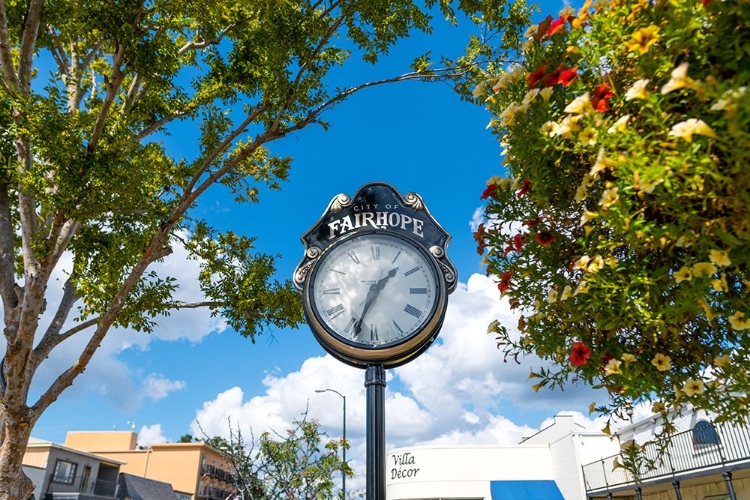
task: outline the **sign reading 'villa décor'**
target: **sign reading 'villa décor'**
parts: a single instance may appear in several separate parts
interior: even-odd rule
[[[445,253],[450,237],[429,213],[421,197],[413,192],[403,197],[390,185],[383,183],[370,183],[359,189],[352,198],[343,193],[333,198],[324,214],[301,239],[305,247],[305,253],[294,274],[294,285],[302,292],[305,314],[312,331],[321,345],[336,358],[348,364],[363,368],[372,363],[382,364],[386,368],[399,366],[423,352],[436,338],[443,321],[447,304],[447,295],[455,289],[457,281],[456,271]]]
[[[404,452],[404,453],[392,455],[392,464],[390,471],[391,480],[405,478],[416,478],[418,473],[421,470],[417,467],[417,462],[415,456],[410,452]]]

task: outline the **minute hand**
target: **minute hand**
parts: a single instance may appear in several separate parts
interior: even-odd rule
[[[366,314],[378,295],[380,291],[384,288],[386,283],[390,278],[395,276],[398,270],[398,267],[388,272],[388,274],[376,283],[371,285],[366,297],[364,307],[359,319],[354,326],[355,337],[361,332],[362,324]]]

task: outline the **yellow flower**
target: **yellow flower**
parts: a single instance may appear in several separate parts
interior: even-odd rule
[[[523,43],[521,47],[523,52],[527,53],[531,51],[532,50],[535,43],[535,41],[533,38],[529,38]]]
[[[609,159],[605,155],[605,150],[602,146],[598,152],[596,160],[589,173],[590,176],[596,176],[600,172],[606,169],[611,166],[615,166],[615,162]]]
[[[581,183],[577,189],[575,196],[575,201],[579,203],[585,199],[587,195],[587,191],[588,187],[592,185],[594,180],[593,177],[585,173]]]
[[[622,133],[626,130],[629,119],[630,121],[631,115],[627,114],[618,119],[607,131],[608,134]]]
[[[687,396],[691,397],[696,394],[702,394],[704,391],[704,383],[700,380],[689,379],[684,385],[682,389]]]
[[[549,303],[553,303],[557,302],[558,298],[558,293],[556,289],[552,288],[548,293],[548,301]]]
[[[513,102],[499,115],[500,121],[500,126],[510,126],[515,124],[515,116],[518,111],[518,105]]]
[[[574,132],[578,132],[581,128],[579,123],[581,116],[573,116],[567,115],[557,127],[555,131],[549,135],[551,136],[558,135],[564,138],[570,138]]]
[[[548,102],[554,90],[554,87],[546,87],[540,91],[540,94],[544,101],[544,102]]]
[[[731,360],[730,356],[724,355],[721,356],[715,357],[713,362],[714,366],[722,368],[726,368],[729,364]]]
[[[605,210],[619,201],[618,187],[613,187],[604,191],[600,200],[599,203],[603,210]]]
[[[589,263],[591,259],[587,255],[583,255],[573,263],[573,269],[577,269],[584,270],[587,268]]]
[[[691,88],[694,84],[696,82],[687,76],[688,63],[684,62],[678,66],[672,71],[670,80],[661,88],[661,93],[664,94],[683,88]]]
[[[550,136],[554,136],[557,135],[558,124],[556,122],[552,121],[547,121],[542,125],[541,129],[542,133],[546,134]]]
[[[713,289],[717,292],[724,292],[724,293],[728,292],[728,284],[726,278],[726,274],[721,272],[719,279],[712,280],[712,285]]]
[[[566,300],[572,296],[572,290],[570,286],[566,285],[564,288],[560,298],[562,301]]]
[[[713,104],[710,109],[711,111],[734,110],[736,103],[745,93],[748,87],[744,86],[737,89],[731,89],[725,92],[720,99]]]
[[[657,185],[663,183],[665,179],[661,178],[660,179],[656,179],[652,181],[639,180],[637,188],[638,188],[639,192],[643,192],[649,194],[651,194]]]
[[[653,404],[652,409],[651,409],[653,413],[659,413],[663,412],[666,408],[664,404],[665,403],[659,402],[658,401]]]
[[[709,257],[710,261],[720,267],[725,267],[731,265],[731,261],[728,255],[728,252],[724,250],[710,250]]]
[[[639,29],[632,34],[631,39],[626,44],[628,51],[637,51],[643,54],[659,39],[659,28],[655,24],[647,27]]]
[[[663,372],[668,371],[671,367],[671,359],[670,357],[660,353],[657,353],[653,359],[652,358],[651,364],[656,367],[659,371]]]
[[[533,37],[536,33],[538,29],[538,25],[534,23],[534,25],[529,26],[524,34],[524,37],[527,38]]]
[[[733,315],[728,318],[729,322],[733,329],[739,331],[746,330],[750,329],[750,318],[745,319],[745,313],[738,311]]]
[[[609,4],[609,0],[595,0],[593,4],[592,5],[593,8],[598,11],[603,9],[607,7]]]
[[[701,135],[710,137],[716,139],[717,135],[706,123],[699,119],[692,118],[685,121],[675,124],[670,131],[668,135],[684,139],[688,142],[692,142],[692,135]]]
[[[579,10],[578,15],[572,22],[572,27],[575,29],[579,28],[588,18],[588,12],[591,4],[591,0],[586,0],[582,8]]]
[[[621,355],[621,360],[628,364],[635,362],[637,359],[635,355],[628,353],[626,353]]]
[[[682,266],[674,275],[675,280],[678,284],[684,281],[690,281],[692,278],[692,272],[690,268],[686,266]]]
[[[571,17],[576,15],[576,12],[571,6],[567,5],[560,10],[559,15],[561,17]]]
[[[650,80],[648,79],[640,79],[634,83],[627,91],[624,98],[628,101],[638,99],[645,99],[648,97],[649,93],[647,89],[647,85]]]
[[[615,359],[611,359],[604,367],[604,371],[606,375],[613,375],[622,373],[620,367],[622,363],[620,360]]]
[[[476,85],[472,92],[472,97],[477,98],[481,96],[487,95],[487,93],[485,89],[484,88],[484,82],[483,82]]]
[[[590,100],[590,96],[588,92],[587,92],[582,95],[574,99],[571,103],[567,105],[564,111],[569,114],[583,114],[593,110]]]
[[[578,138],[583,146],[592,146],[596,144],[597,135],[598,133],[596,129],[592,127],[586,127],[583,131],[579,133]]]
[[[527,104],[531,103],[540,92],[540,88],[535,88],[530,90],[525,94],[525,95],[523,99],[522,104]]]
[[[589,211],[588,210],[584,210],[584,212],[581,217],[581,219],[579,225],[581,227],[585,225],[589,221],[598,217],[598,213]]]
[[[591,261],[588,266],[587,270],[590,272],[595,273],[597,272],[604,267],[604,260],[600,255],[596,255]]]
[[[714,275],[718,271],[717,267],[710,263],[706,262],[702,262],[692,265],[692,272],[694,277],[710,277]]]
[[[573,294],[575,296],[579,294],[583,294],[588,292],[587,282],[583,279],[578,285]]]

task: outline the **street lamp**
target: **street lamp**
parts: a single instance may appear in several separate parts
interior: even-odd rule
[[[346,500],[346,488],[345,484],[346,474],[346,397],[339,392],[333,389],[325,388],[327,389],[316,389],[315,392],[317,393],[332,392],[336,394],[342,398],[343,404],[343,430],[342,459],[344,464],[344,468],[342,470],[342,499]]]

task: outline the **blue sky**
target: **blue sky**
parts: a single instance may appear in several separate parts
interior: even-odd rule
[[[471,232],[482,206],[479,197],[489,176],[503,174],[499,143],[485,127],[491,116],[480,107],[460,101],[446,85],[408,82],[365,90],[323,116],[332,125],[328,132],[313,126],[270,146],[273,152],[295,157],[290,177],[280,191],[264,192],[258,205],[235,205],[217,189],[201,202],[200,212],[218,227],[257,237],[257,250],[278,255],[278,278],[289,279],[304,250],[299,237],[316,221],[336,193],[353,194],[361,185],[374,181],[387,181],[403,194],[412,190],[422,195],[431,213],[454,238],[447,251],[459,274],[460,285],[450,299],[446,321],[439,340],[424,355],[404,367],[389,371],[386,414],[387,447],[434,443],[512,444],[540,428],[546,419],[561,411],[587,412],[588,404],[605,396],[583,387],[572,387],[563,393],[545,391],[535,394],[526,378],[538,360],[529,359],[520,366],[505,362],[485,327],[497,317],[513,328],[517,321],[490,278],[485,277]],[[345,366],[326,355],[308,330],[271,330],[251,344],[202,311],[185,311],[164,320],[152,335],[123,331],[111,332],[85,373],[49,409],[34,429],[33,436],[63,443],[67,430],[137,430],[141,444],[178,440],[182,434],[226,434],[227,421],[258,434],[269,429],[282,431],[307,408],[331,436],[341,433],[341,401],[334,393],[316,394],[315,389],[332,388],[347,396],[347,428],[356,474],[352,487],[363,483],[365,406],[364,371]],[[459,53],[464,42],[463,34],[439,30],[433,37],[409,40],[378,68],[355,63],[337,77],[354,83],[407,72],[410,57],[436,45]],[[195,299],[195,266],[177,251],[161,268],[181,281],[186,298]],[[49,380],[72,350],[51,358],[37,376],[42,383]],[[178,129],[165,141],[171,149],[190,148],[190,134]],[[543,12],[556,14],[562,4]]]

